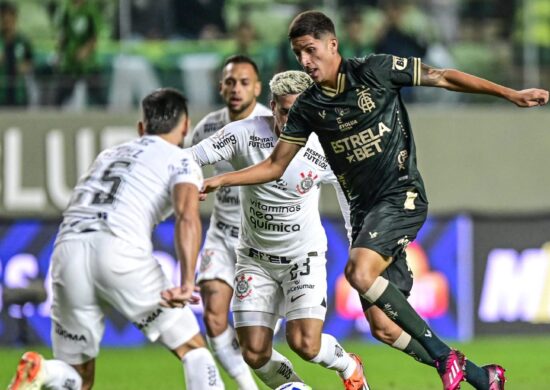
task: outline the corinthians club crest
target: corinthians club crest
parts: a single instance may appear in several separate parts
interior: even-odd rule
[[[314,172],[310,171],[306,174],[303,172],[300,173],[301,179],[300,183],[296,185],[296,189],[298,193],[302,195],[306,193],[313,187],[315,183],[315,179],[317,179],[318,175],[312,173]]]
[[[235,280],[235,295],[238,299],[242,300],[247,297],[251,295],[252,291],[252,286],[251,288],[250,282],[252,278],[253,277],[242,274],[242,275],[236,277]]]

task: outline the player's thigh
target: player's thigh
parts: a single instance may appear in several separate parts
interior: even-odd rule
[[[231,299],[233,294],[233,288],[224,281],[217,279],[212,280],[203,280],[200,284],[200,292],[204,307],[205,307],[205,311],[218,315],[224,315],[226,316],[229,311]]]
[[[199,270],[197,276],[197,283],[210,280],[221,280],[231,287],[233,286],[233,280],[235,272],[236,255],[235,250],[237,240],[233,237],[222,234],[223,232],[210,228],[202,250],[200,254],[200,261]]]
[[[193,337],[199,330],[195,316],[188,307],[181,309],[164,308],[160,306],[160,293],[164,290],[173,286],[164,273],[160,265],[150,252],[134,247],[129,243],[114,236],[104,235],[103,239],[96,249],[97,253],[96,288],[101,296],[129,320],[152,341],[156,340],[162,335],[168,334],[168,347],[176,347]]]
[[[51,270],[53,297],[51,314],[52,322],[51,335],[53,353],[55,357],[73,365],[79,365],[91,360],[99,354],[99,345],[104,331],[103,314],[96,299],[93,276],[93,235],[83,234],[79,239],[67,240],[58,243],[54,249],[51,260]]]
[[[386,262],[380,275],[384,277],[396,285],[401,292],[408,296],[412,287],[412,274],[407,263],[405,250],[408,244],[415,239],[427,216],[427,203],[419,196],[412,202],[407,193],[411,191],[403,191],[403,193],[386,197],[375,205],[369,212],[363,215],[361,223],[354,223],[353,240],[351,253],[363,253],[365,249],[378,253]],[[366,300],[361,298],[364,312],[373,305]]]
[[[287,266],[282,279],[282,289],[284,296],[284,313],[288,321],[306,318],[312,318],[324,321],[327,305],[327,285],[326,262],[325,253],[311,252],[307,255],[298,259],[292,264]]]

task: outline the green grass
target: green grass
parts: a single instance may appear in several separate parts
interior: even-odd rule
[[[103,390],[148,389],[163,390],[184,388],[182,368],[176,359],[160,347],[149,346],[135,349],[103,349],[97,362],[96,373],[96,389]],[[473,342],[453,345],[461,349],[473,361],[482,365],[492,362],[498,362],[507,369],[507,390],[550,390],[550,336],[523,337],[498,337],[477,339]],[[420,390],[441,389],[440,381],[434,369],[417,363],[412,359],[386,346],[372,343],[348,342],[343,344],[347,350],[358,353],[363,359],[371,387],[375,390]],[[308,384],[316,390],[326,390],[341,389],[341,383],[334,373],[315,365],[303,361],[293,353],[284,345],[278,345],[277,349],[291,359],[297,371]],[[0,348],[0,390],[7,386],[23,349]],[[227,390],[233,390],[237,388],[223,372]],[[51,352],[43,348],[38,349],[47,357],[51,357]],[[470,389],[470,385],[464,384],[461,389]]]

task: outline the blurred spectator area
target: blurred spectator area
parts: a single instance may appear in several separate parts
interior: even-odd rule
[[[286,34],[289,22],[297,12],[306,9],[321,9],[335,20],[344,55],[366,55],[376,50],[388,28],[388,19],[395,15],[390,7],[398,7],[399,32],[424,48],[423,61],[433,66],[457,68],[517,88],[548,84],[550,77],[550,0],[370,0],[366,1],[338,0],[309,1],[291,0],[86,0],[95,3],[101,12],[96,45],[96,64],[102,76],[96,79],[103,97],[90,101],[85,83],[76,84],[72,99],[65,108],[82,109],[94,105],[115,110],[134,110],[142,96],[158,86],[170,86],[182,89],[189,95],[191,103],[207,109],[221,104],[217,91],[220,64],[226,56],[243,51],[257,61],[263,82],[262,102],[267,100],[268,81],[276,71],[299,67],[290,51]],[[38,105],[53,106],[58,54],[58,30],[54,22],[54,10],[68,0],[18,0],[20,30],[32,43],[34,50],[34,78]],[[450,102],[494,102],[494,99],[471,95],[453,97]],[[389,39],[381,46],[387,53],[399,55],[400,48]],[[413,101],[443,102],[439,97],[427,94],[412,97]]]

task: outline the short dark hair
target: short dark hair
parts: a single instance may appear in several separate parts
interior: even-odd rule
[[[229,64],[233,63],[234,64],[250,64],[253,68],[258,78],[260,77],[258,67],[254,60],[246,55],[239,54],[237,55],[233,55],[229,57],[224,61],[223,66],[223,70]]]
[[[335,28],[331,19],[320,11],[306,11],[299,14],[294,18],[289,27],[288,36],[289,40],[307,35],[310,35],[316,39],[318,39],[322,36],[328,33],[335,36]]]
[[[145,97],[142,101],[143,120],[146,134],[166,134],[171,132],[177,125],[180,121],[182,116],[188,116],[187,100],[185,96],[174,88],[160,88]]]
[[[3,14],[10,13],[17,16],[18,10],[17,6],[12,2],[10,1],[0,1],[0,14]]]

